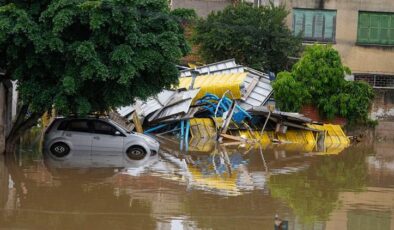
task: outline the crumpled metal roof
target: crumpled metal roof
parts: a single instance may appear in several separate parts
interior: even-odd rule
[[[213,74],[230,73],[234,73],[243,72],[244,67],[237,64],[236,65],[235,59],[230,59],[228,60],[221,61],[219,62],[213,63],[193,69],[189,69],[181,71],[180,77],[191,77],[191,71],[194,70],[198,71],[200,75]]]
[[[244,81],[245,87],[245,89],[251,89],[250,93],[243,98],[238,103],[240,106],[246,110],[250,110],[251,109],[255,106],[261,106],[266,104],[272,94],[273,90],[271,83],[269,79],[268,75],[266,75],[260,76],[252,73],[248,73],[247,76]]]
[[[190,114],[189,110],[192,102],[200,90],[201,89],[194,89],[192,90],[177,91],[175,90],[164,90],[157,95],[149,98],[145,101],[137,100],[136,103],[130,106],[124,107],[119,108],[117,111],[120,115],[130,120],[132,119],[131,115],[136,109],[138,107],[137,111],[141,110],[138,115],[148,119],[149,122],[155,122],[165,120],[170,118],[174,118],[179,119],[184,115]]]
[[[193,117],[198,108],[191,108],[193,101],[202,97],[207,93],[214,94],[221,98],[227,90],[231,90],[232,95],[237,102],[243,109],[248,110],[252,109],[253,107],[265,105],[272,94],[273,89],[268,74],[263,73],[253,69],[236,64],[234,59],[223,61],[196,68],[200,75],[195,78],[194,85],[194,89],[190,90],[164,90],[157,95],[145,101],[137,100],[135,105],[119,108],[118,112],[123,116],[130,119],[130,114],[134,112],[136,107],[141,108],[140,116],[147,118],[150,123],[162,121],[170,121],[176,119],[185,119]],[[184,88],[189,89],[193,79],[191,76],[191,69],[181,71],[179,82],[178,89]]]
[[[255,106],[260,106],[265,105],[268,100],[271,96],[273,91],[269,75],[253,69],[236,64],[234,59],[219,62],[196,68],[196,70],[201,74],[196,77],[194,85],[195,89],[200,86],[201,90],[197,97],[198,98],[203,96],[207,93],[211,93],[221,97],[225,91],[230,90],[240,106],[246,110],[250,110]],[[178,88],[189,88],[192,82],[191,69],[181,71],[180,83]]]
[[[194,88],[200,88],[199,92],[196,96],[197,99],[201,98],[208,93],[214,94],[220,97],[228,90],[231,90],[234,99],[241,99],[244,89],[244,82],[247,77],[247,73],[236,73],[232,74],[225,74],[205,75],[196,77],[194,84]],[[189,88],[192,82],[192,77],[185,77],[179,79],[179,83],[178,88]]]
[[[180,91],[173,91],[173,94],[169,97],[167,102],[159,109],[150,116],[149,116],[148,120],[149,122],[153,122],[163,120],[181,114],[187,114],[190,108],[192,102],[200,90],[201,89],[192,89],[194,90]]]

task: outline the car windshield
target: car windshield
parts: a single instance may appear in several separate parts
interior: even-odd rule
[[[129,134],[132,134],[134,132],[130,131],[129,131],[124,128],[120,125],[114,121],[112,120],[110,120],[110,123],[117,127],[119,129],[120,129],[125,132]]]

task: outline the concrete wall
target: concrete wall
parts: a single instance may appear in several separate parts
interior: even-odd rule
[[[4,152],[5,143],[5,139],[11,130],[13,122],[16,116],[17,110],[17,106],[18,94],[16,90],[16,82],[7,81],[5,82],[0,82],[0,155]]]
[[[4,152],[5,142],[5,133],[6,127],[5,129],[6,123],[6,109],[5,111],[6,105],[6,89],[4,85],[0,82],[0,155]]]
[[[336,42],[334,46],[339,52],[345,64],[355,73],[377,73],[394,75],[394,69],[393,65],[394,55],[394,47],[374,46],[364,46],[356,45],[358,22],[358,11],[369,11],[394,12],[394,0],[307,0],[282,0],[282,3],[285,3],[290,12],[294,8],[330,9],[337,10],[336,29]],[[287,23],[292,29],[293,19],[291,12],[287,19]]]
[[[4,207],[6,203],[8,195],[9,177],[9,175],[6,167],[5,162],[4,156],[0,154],[0,209]]]
[[[206,17],[210,12],[214,11],[218,11],[223,9],[227,6],[231,4],[231,0],[172,0],[171,3],[171,7],[172,9],[183,8],[190,8],[195,10],[198,16],[202,17]]]
[[[383,121],[390,121],[394,122],[394,90],[388,89],[376,89],[374,90],[375,94],[375,98],[371,109],[371,118],[373,119],[377,119]]]

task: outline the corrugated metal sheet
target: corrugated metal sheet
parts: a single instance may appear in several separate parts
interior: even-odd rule
[[[145,116],[145,117],[154,112],[160,109],[166,104],[168,103],[170,99],[176,92],[172,90],[164,90],[157,95],[148,99],[149,100],[143,101],[139,101],[141,106],[142,112],[141,116],[142,115]]]
[[[253,109],[251,107],[265,105],[272,94],[273,89],[268,75],[259,71],[239,65],[237,65],[234,59],[223,61],[196,68],[201,74],[195,78],[194,88],[201,87],[201,91],[197,96],[199,99],[207,93],[211,93],[221,97],[225,91],[230,90],[234,96],[235,99],[237,99],[240,106],[247,110]],[[192,81],[190,70],[181,71],[180,83],[178,88],[189,88]]]
[[[211,74],[232,73],[244,72],[244,67],[236,64],[235,59],[231,59],[223,61],[214,63],[196,68],[195,70],[199,71],[200,75]],[[190,77],[191,75],[191,69],[187,70],[185,70],[181,71],[181,77]]]
[[[160,120],[167,119],[174,116],[175,119],[176,116],[181,117],[181,116],[189,113],[189,109],[193,99],[198,93],[201,89],[193,89],[195,90],[182,91],[168,90],[164,90],[157,95],[152,97],[145,101],[138,100],[134,105],[120,108],[116,111],[122,116],[130,120],[132,119],[130,115],[134,112],[137,105],[140,107],[141,111],[139,115],[143,118],[149,117],[148,121],[152,122],[156,120]]]
[[[247,73],[236,73],[234,74],[225,74],[209,75],[199,76],[195,78],[194,88],[200,88],[200,92],[196,96],[196,98],[201,98],[207,93],[211,93],[221,97],[227,90],[231,90],[232,93],[235,99],[239,99],[243,96],[244,86],[243,86],[246,76],[247,78]],[[179,84],[178,88],[187,88],[191,85],[192,79],[191,77],[179,78]]]
[[[187,114],[190,108],[192,101],[196,96],[199,93],[200,89],[195,89],[193,90],[184,91],[176,92],[176,90],[170,98],[169,96],[168,102],[154,113],[148,119],[149,122],[153,122],[161,120],[167,119],[176,115],[183,114]]]
[[[261,76],[251,73],[248,73],[244,83],[245,83],[245,87],[247,90],[249,86],[254,78],[259,80],[258,81],[256,85],[252,90],[250,94],[243,100],[239,101],[239,105],[245,109],[248,110],[252,109],[253,106],[260,106],[264,105],[271,95],[273,90],[270,81],[268,77],[269,76],[265,74]]]
[[[126,117],[130,115],[130,114],[134,112],[134,110],[135,110],[133,106],[124,106],[126,107],[122,107],[118,109],[117,108],[117,112],[123,117]]]

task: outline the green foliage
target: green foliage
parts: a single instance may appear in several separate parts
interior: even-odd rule
[[[255,7],[245,4],[238,4],[234,6],[229,6],[222,11],[214,12],[209,15],[205,20],[201,19],[197,24],[194,40],[199,45],[201,53],[206,62],[218,61],[234,57],[238,62],[256,69],[273,71],[275,72],[285,69],[288,63],[288,57],[294,55],[299,51],[301,44],[301,38],[292,36],[292,33],[285,24],[285,20],[288,14],[284,6],[276,7],[272,5],[269,6]]]
[[[179,20],[182,24],[187,23],[191,23],[195,22],[198,18],[197,14],[194,9],[179,8],[171,11],[171,15],[172,15]]]
[[[54,105],[57,110],[63,113],[80,113],[85,114],[92,111],[102,111],[112,107],[129,104],[137,97],[145,98],[160,91],[165,87],[170,88],[178,80],[178,72],[175,65],[189,49],[185,41],[181,25],[171,14],[166,0],[139,0],[135,1],[121,0],[99,0],[95,1],[77,0],[13,1],[0,0],[0,68],[5,70],[8,78],[18,80],[20,93],[23,103],[29,104],[32,112],[42,112],[49,109]]]
[[[275,93],[276,105],[284,111],[299,111],[302,106],[304,101],[308,100],[310,97],[309,93],[302,84],[294,79],[290,72],[280,72],[277,77],[273,84],[273,89]]]
[[[329,119],[333,119],[337,114],[347,118],[350,124],[357,123],[364,123],[368,121],[368,111],[374,95],[372,88],[367,83],[361,82],[349,82],[344,79],[345,73],[350,74],[350,70],[342,64],[341,59],[337,51],[330,46],[322,45],[314,45],[307,47],[301,59],[294,65],[291,73],[279,73],[278,76],[284,74],[288,75],[287,79],[293,79],[285,81],[279,77],[274,83],[275,97],[279,108],[285,111],[293,111],[298,112],[302,105],[311,103],[315,105],[323,116]],[[297,99],[292,98],[296,95]],[[295,84],[292,80],[295,80]],[[300,95],[305,94],[305,96]]]

